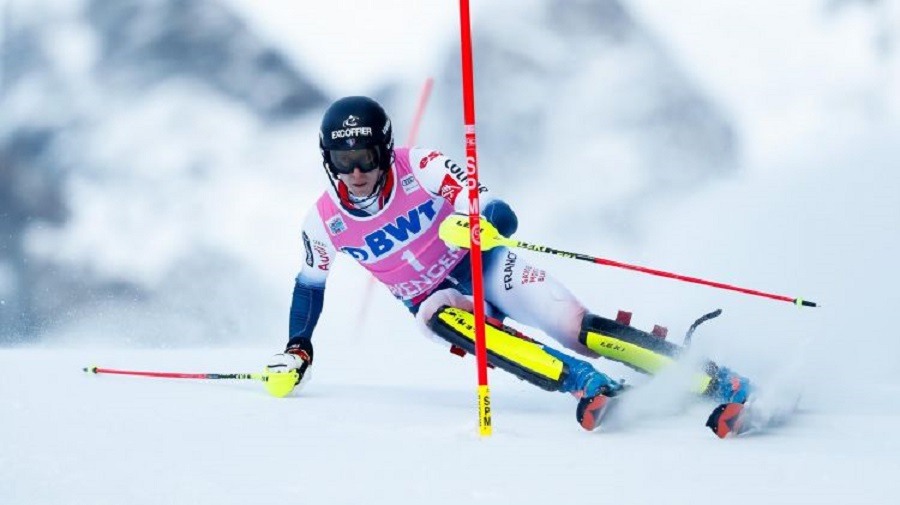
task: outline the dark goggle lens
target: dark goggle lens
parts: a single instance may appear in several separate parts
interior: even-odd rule
[[[331,165],[335,172],[342,174],[350,174],[357,168],[363,173],[371,172],[379,167],[377,151],[371,147],[364,149],[339,151],[331,151],[330,155],[331,159]]]

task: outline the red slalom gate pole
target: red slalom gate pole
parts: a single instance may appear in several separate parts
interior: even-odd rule
[[[470,257],[472,272],[472,281],[476,338],[476,355],[478,383],[479,429],[480,436],[490,436],[492,432],[490,400],[487,371],[487,358],[485,328],[485,311],[482,269],[482,259],[480,239],[480,209],[475,127],[475,115],[470,12],[468,0],[460,0],[460,15],[462,72],[467,181],[469,204],[470,242]]]
[[[422,88],[417,106],[410,129],[406,145],[412,147],[415,143],[422,118],[428,102],[433,85],[433,77],[428,77],[425,81]],[[356,321],[356,330],[353,334],[360,334],[367,317],[372,295],[376,282],[375,277],[369,276],[363,296],[363,302]]]
[[[416,140],[419,128],[433,85],[433,78],[429,77],[424,82],[417,107],[410,129],[406,145],[412,147]]]

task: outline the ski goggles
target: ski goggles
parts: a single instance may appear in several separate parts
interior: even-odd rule
[[[367,173],[379,168],[379,158],[377,150],[373,148],[366,148],[364,149],[330,151],[331,165],[332,169],[337,173],[346,175],[352,173],[354,169],[359,169],[360,172]]]

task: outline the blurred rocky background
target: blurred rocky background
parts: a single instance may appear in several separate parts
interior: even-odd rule
[[[244,342],[284,330],[292,273],[302,261],[296,236],[305,210],[324,186],[315,142],[320,112],[347,87],[330,89],[321,69],[245,13],[273,7],[277,2],[206,0],[0,0],[0,344],[34,343],[55,334],[83,340],[102,333],[109,340],[151,346]],[[643,212],[665,212],[666,203],[686,199],[709,184],[736,176],[742,167],[743,133],[730,107],[708,89],[630,3],[623,0],[505,0],[477,6],[474,30],[479,156],[485,182],[501,189],[536,229],[555,228],[561,235],[581,230],[639,241]],[[381,99],[394,118],[400,144],[405,139],[423,78],[434,75],[435,89],[418,139],[460,159],[463,151],[459,51],[453,30],[433,44],[432,64],[410,73],[401,54],[382,54],[384,72],[376,85],[355,91]],[[293,26],[298,33],[324,22],[335,35],[308,52],[334,51],[332,59],[353,66],[353,45],[377,45],[377,37],[355,37],[354,26],[362,24],[402,31],[402,25],[389,22],[403,10],[385,11],[383,19],[330,19],[331,5],[324,2],[296,2]],[[822,0],[815,14],[824,21],[847,15],[870,20],[872,54],[895,60],[897,29],[888,0]]]

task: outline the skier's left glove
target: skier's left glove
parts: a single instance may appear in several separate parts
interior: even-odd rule
[[[297,375],[295,386],[300,384],[311,377],[310,369],[312,362],[312,346],[310,340],[306,339],[302,342],[289,344],[283,353],[273,355],[269,360],[266,368],[268,373],[290,373],[295,372]]]

